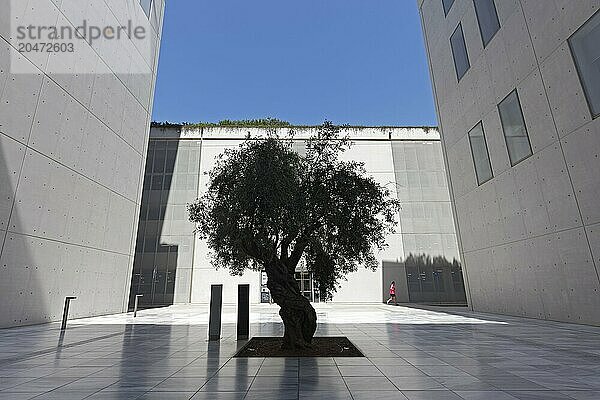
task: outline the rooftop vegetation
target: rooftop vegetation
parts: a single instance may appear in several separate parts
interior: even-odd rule
[[[153,122],[151,126],[166,128],[176,128],[183,127],[187,129],[212,128],[224,127],[239,128],[318,128],[320,125],[294,125],[289,122],[275,118],[267,117],[269,118],[241,120],[222,120],[218,122],[188,122],[174,123],[166,121],[164,122]],[[429,126],[371,126],[349,125],[340,125],[340,128],[375,128],[383,130],[397,128],[411,128],[422,129],[427,132],[432,129],[437,129],[437,127]]]

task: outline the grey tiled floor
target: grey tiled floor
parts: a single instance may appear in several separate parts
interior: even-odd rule
[[[276,399],[433,400],[600,399],[600,328],[462,312],[455,313],[380,305],[349,306],[333,305],[318,305],[319,324],[318,335],[347,335],[365,354],[368,358],[278,358],[236,359],[230,358],[243,343],[235,341],[235,309],[226,307],[223,317],[223,339],[218,342],[207,343],[207,309],[202,306],[176,306],[163,309],[142,311],[136,320],[127,314],[72,321],[66,333],[61,336],[57,324],[0,330],[0,399],[78,399],[194,399]],[[252,335],[279,335],[283,332],[274,306],[254,306],[252,310]]]

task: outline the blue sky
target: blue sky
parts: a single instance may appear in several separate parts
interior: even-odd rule
[[[274,117],[296,124],[321,124],[325,118],[338,124],[419,126],[436,124],[430,81],[416,0],[174,0],[167,3],[153,117],[154,121],[189,122],[214,122],[224,119],[246,119]]]

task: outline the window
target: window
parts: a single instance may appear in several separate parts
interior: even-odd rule
[[[454,2],[454,0],[442,0],[442,2],[444,10],[445,15],[447,15],[451,8]]]
[[[454,61],[457,77],[459,81],[464,75],[470,67],[470,64],[466,48],[462,27],[460,23],[459,24],[452,35],[450,40]]]
[[[474,0],[474,4],[479,26],[484,48],[488,44],[500,28],[497,12],[495,5],[494,0]]]
[[[145,13],[148,18],[150,18],[151,9],[152,5],[152,0],[140,0],[140,4]]]
[[[498,105],[502,126],[511,164],[513,166],[530,156],[532,152],[530,143],[521,107],[518,95],[515,89]]]
[[[485,137],[482,123],[481,121],[468,133],[474,165],[479,186],[493,178],[493,173],[490,161],[489,154]]]
[[[570,45],[581,82],[593,117],[598,117],[600,114],[600,46],[597,44],[600,43],[600,12],[596,12],[569,40]]]
[[[152,179],[151,190],[162,190],[163,186],[163,175],[157,174],[156,174],[152,176]]]

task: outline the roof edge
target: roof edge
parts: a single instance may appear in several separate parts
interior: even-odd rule
[[[283,125],[279,126],[275,125],[264,125],[260,124],[252,125],[221,125],[218,123],[180,123],[160,122],[154,121],[150,123],[152,128],[187,128],[191,129],[206,128],[229,128],[233,129],[256,128],[261,128],[290,129],[294,128],[301,129],[315,129],[320,127],[320,125]],[[356,129],[423,129],[428,130],[433,129],[438,130],[439,126],[430,126],[426,125],[420,126],[409,126],[381,125],[337,125],[341,128]]]

